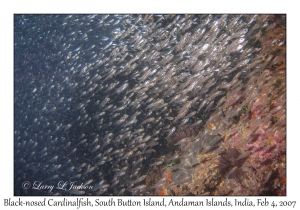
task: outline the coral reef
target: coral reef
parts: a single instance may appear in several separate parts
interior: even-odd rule
[[[194,128],[187,126],[180,128],[168,141],[174,145],[169,154],[165,154],[165,163],[148,171],[147,194],[164,195],[280,195],[286,195],[286,72],[285,28],[283,16],[269,16],[270,27],[259,32],[265,34],[254,40],[259,46],[261,65],[250,73],[242,85],[226,89],[227,93],[223,102],[210,116],[205,125],[196,127],[200,131],[196,133]]]

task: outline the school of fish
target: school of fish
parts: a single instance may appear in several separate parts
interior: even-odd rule
[[[193,145],[206,145],[201,154],[210,152],[212,146],[219,145],[221,138],[205,134],[203,142],[197,133],[201,130],[213,113],[225,104],[233,104],[241,98],[239,91],[246,89],[251,97],[241,105],[253,103],[258,91],[256,86],[243,86],[261,73],[260,69],[264,68],[258,40],[270,26],[268,15],[157,15],[61,15],[26,15],[16,14],[14,18],[14,195],[145,195],[147,174],[153,168],[163,164],[164,160],[156,158],[163,155],[169,146],[171,138],[183,128],[190,128],[197,138],[186,137],[177,142],[172,142],[175,146],[182,145],[193,140]],[[38,183],[46,189],[39,190],[22,188],[23,181],[28,181],[33,185]],[[234,117],[241,109],[229,108],[223,115]],[[46,191],[47,185],[57,186],[63,183],[65,188]],[[188,173],[180,169],[171,180],[178,180],[182,173]],[[227,90],[236,91],[236,95],[228,98]],[[69,189],[72,184],[86,187],[73,189]],[[191,159],[197,155],[193,153],[186,157]],[[274,57],[264,56],[271,61]],[[184,181],[190,180],[189,176]]]

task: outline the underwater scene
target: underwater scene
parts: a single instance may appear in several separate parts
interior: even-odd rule
[[[123,195],[166,196],[203,195],[218,196],[222,195],[231,196],[286,195],[286,15],[276,14],[150,14],[44,15],[14,14],[14,196],[80,195],[89,196],[98,195],[119,196]]]

